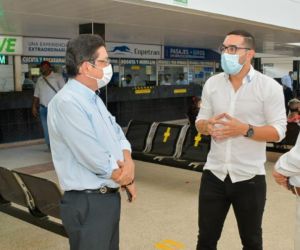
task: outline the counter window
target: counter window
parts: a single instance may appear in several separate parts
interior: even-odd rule
[[[190,65],[189,68],[189,72],[191,80],[191,82],[195,83],[196,84],[200,84],[200,85],[204,84],[207,79],[214,74],[215,69],[213,65],[209,65],[198,64],[194,65]]]
[[[144,60],[126,59],[122,59],[121,62],[119,76],[120,74],[120,86],[123,87],[127,87],[148,86],[152,86],[156,85],[156,64],[155,60]]]
[[[188,71],[187,62],[185,61],[178,61],[172,60],[174,61],[170,61],[164,60],[166,61],[160,61],[158,79],[160,85],[185,85],[189,84],[188,77]]]

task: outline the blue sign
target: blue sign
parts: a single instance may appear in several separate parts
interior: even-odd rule
[[[209,49],[191,48],[179,47],[165,46],[164,49],[164,55],[165,59],[192,59],[197,60],[216,61],[220,61],[220,54],[214,51]]]

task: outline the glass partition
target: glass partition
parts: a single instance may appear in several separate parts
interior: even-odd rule
[[[119,79],[120,79],[119,86],[122,87],[127,87],[148,86],[155,86],[156,84],[156,62],[155,60],[151,60],[125,59],[120,59],[120,62],[118,71]]]

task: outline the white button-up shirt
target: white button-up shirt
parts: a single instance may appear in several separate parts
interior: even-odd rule
[[[49,105],[48,104],[55,95],[60,89],[62,89],[65,84],[63,77],[59,74],[52,72],[46,77],[48,81],[56,91],[56,93],[46,82],[43,76],[40,76],[38,79],[35,87],[34,96],[38,98],[39,98],[40,105],[41,104],[47,107]]]
[[[284,138],[286,129],[286,116],[285,111],[283,89],[276,81],[269,77],[262,74],[251,67],[250,71],[244,79],[240,88],[236,92],[229,79],[229,74],[221,73],[208,79],[203,89],[201,107],[196,122],[200,120],[207,120],[214,116],[222,113],[226,113],[244,123],[250,124],[254,126],[260,126],[271,125],[276,129],[281,140]],[[211,140],[211,148],[204,168],[213,172],[219,179],[224,180],[228,173],[233,183],[250,179],[257,175],[265,175],[264,164],[266,160],[266,142],[257,141],[243,136],[238,136],[219,141]]]
[[[288,152],[282,155],[276,163],[275,168],[277,171],[285,176],[289,176],[290,178],[289,180],[290,184],[295,186],[300,187],[300,135],[299,133],[297,141],[294,147]]]

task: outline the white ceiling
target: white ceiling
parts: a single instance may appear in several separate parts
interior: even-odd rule
[[[252,33],[257,38],[257,52],[264,53],[298,57],[300,56],[300,47],[288,45],[286,43],[300,42],[300,30],[294,30],[251,22],[245,20],[210,14],[173,7],[167,8],[160,6],[146,6],[144,1],[100,0],[53,0],[49,1],[33,0],[2,0],[0,3],[0,34],[13,35],[44,37],[71,38],[78,34],[79,24],[94,22],[106,24],[106,41],[119,42],[156,44],[217,49],[222,42],[225,34],[234,29],[245,29]]]

